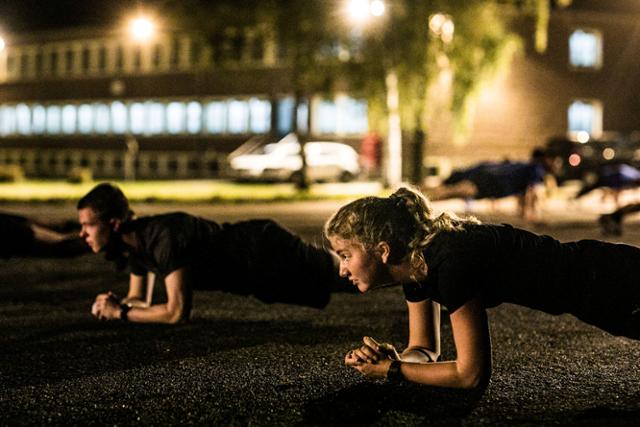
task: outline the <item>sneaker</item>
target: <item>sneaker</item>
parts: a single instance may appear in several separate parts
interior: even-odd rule
[[[607,236],[622,236],[622,227],[621,220],[620,216],[613,214],[604,214],[599,217],[598,222],[601,228],[603,235]]]

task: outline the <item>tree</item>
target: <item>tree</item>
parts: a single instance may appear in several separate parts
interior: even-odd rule
[[[463,138],[468,129],[470,106],[480,87],[508,65],[521,44],[521,37],[510,27],[513,20],[522,16],[533,17],[535,24],[535,45],[539,52],[546,48],[546,34],[550,7],[566,7],[572,0],[386,0],[386,14],[359,27],[348,23],[341,14],[346,0],[219,0],[212,2],[201,0],[165,0],[162,4],[183,12],[178,14],[193,27],[202,29],[212,44],[221,30],[228,26],[261,25],[280,50],[279,60],[284,61],[289,69],[288,79],[294,96],[293,121],[294,131],[298,131],[298,105],[315,93],[332,91],[346,80],[351,90],[365,94],[368,99],[370,127],[388,136],[385,155],[387,184],[396,185],[401,179],[401,159],[402,135],[413,135],[415,181],[420,181],[424,139],[431,95],[430,86],[444,71],[451,74],[451,92],[450,109],[453,114],[455,134]],[[300,188],[307,188],[304,161]],[[307,135],[298,135],[303,143]]]
[[[313,93],[330,92],[334,86],[335,74],[329,71],[337,60],[335,53],[336,41],[336,31],[332,17],[337,0],[217,0],[213,2],[202,0],[171,0],[163,2],[164,8],[173,10],[172,14],[185,28],[199,29],[210,46],[215,46],[227,27],[260,27],[273,46],[277,46],[278,61],[288,67],[283,79],[288,81],[294,97],[294,105],[292,111],[292,131],[296,133],[301,144],[302,168],[296,182],[299,189],[308,189],[306,169],[306,157],[302,155],[309,130],[309,121],[302,126],[298,115],[301,105],[307,103]]]

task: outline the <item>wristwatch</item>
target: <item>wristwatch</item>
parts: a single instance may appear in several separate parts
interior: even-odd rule
[[[394,383],[398,383],[404,381],[404,378],[400,368],[401,366],[401,362],[396,360],[392,360],[386,376],[387,381]]]
[[[120,320],[124,322],[128,322],[128,313],[131,308],[129,305],[125,304],[121,304],[120,307],[121,310],[120,315]]]

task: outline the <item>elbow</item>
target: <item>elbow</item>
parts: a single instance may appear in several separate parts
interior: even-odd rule
[[[469,390],[484,389],[488,385],[491,375],[491,371],[490,367],[484,367],[486,368],[471,369],[461,372],[459,376],[459,388]]]
[[[185,310],[181,308],[179,309],[175,308],[177,309],[169,310],[167,314],[165,321],[168,324],[176,324],[181,323],[187,320],[188,316],[188,315]]]

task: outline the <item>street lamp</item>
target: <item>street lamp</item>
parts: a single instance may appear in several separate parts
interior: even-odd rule
[[[357,24],[363,24],[367,22],[371,16],[376,17],[382,16],[385,12],[385,4],[383,0],[349,0],[346,9],[348,15],[353,22]]]
[[[393,67],[386,67],[385,85],[386,89],[386,102],[388,113],[388,132],[386,142],[384,145],[383,164],[383,178],[385,186],[390,187],[396,186],[402,182],[402,137],[401,122],[399,104],[399,92],[397,70]],[[373,17],[377,18],[382,16],[386,11],[385,3],[381,0],[350,0],[347,6],[347,11],[353,22],[362,25]]]
[[[130,34],[132,35],[133,39],[139,42],[145,42],[151,39],[155,32],[155,26],[153,22],[148,18],[144,16],[138,16],[130,21],[129,28]]]

